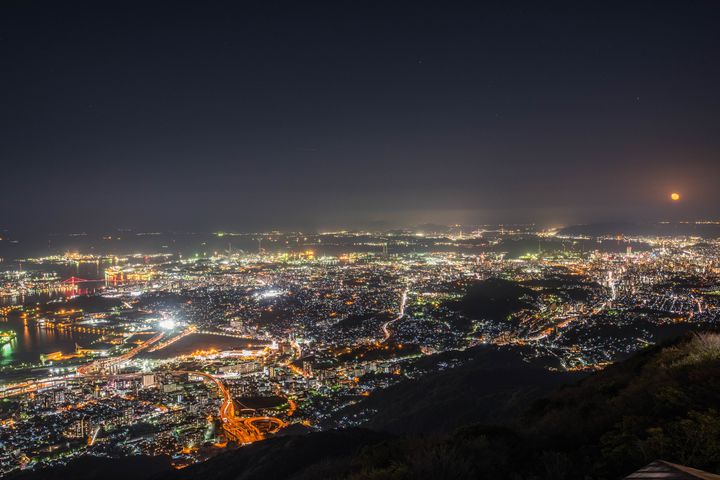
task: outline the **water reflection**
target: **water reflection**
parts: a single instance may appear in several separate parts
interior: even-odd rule
[[[11,330],[16,332],[16,338],[3,346],[0,355],[0,365],[9,365],[15,363],[39,363],[41,355],[60,351],[66,353],[74,351],[76,346],[87,347],[100,337],[101,335],[84,332],[76,332],[71,329],[58,330],[40,325],[33,321],[12,317],[3,319],[0,323],[0,330]]]

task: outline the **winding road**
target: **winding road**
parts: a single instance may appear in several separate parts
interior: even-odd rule
[[[389,328],[390,325],[397,321],[401,319],[405,316],[405,309],[407,301],[408,288],[405,288],[402,294],[401,302],[398,316],[384,323],[381,328],[383,332],[384,337],[382,341],[383,343],[387,341],[391,335]]]
[[[274,417],[245,417],[236,415],[235,403],[228,389],[221,380],[210,374],[197,371],[182,372],[201,377],[215,384],[223,397],[223,401],[220,407],[219,416],[223,424],[223,428],[229,438],[241,444],[249,444],[263,439],[269,434],[273,434],[288,424],[282,420]],[[163,339],[164,333],[159,333],[153,337],[120,356],[94,361],[78,368],[76,374],[25,382],[6,386],[0,389],[0,398],[36,391],[79,376],[103,375],[111,366],[120,364],[130,359]]]
[[[228,437],[242,444],[249,444],[264,439],[267,434],[271,434],[276,432],[287,425],[284,421],[274,417],[247,417],[237,416],[235,410],[235,404],[228,389],[221,380],[212,375],[202,372],[193,371],[188,373],[202,377],[214,383],[218,388],[223,397],[223,401],[220,407],[219,414],[221,420],[223,424],[223,428]]]

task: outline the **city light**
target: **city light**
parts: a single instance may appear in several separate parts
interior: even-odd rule
[[[206,245],[214,255],[155,254],[151,251],[130,255],[87,256],[81,254],[24,259],[31,268],[1,272],[0,295],[9,302],[1,307],[4,369],[19,378],[0,386],[0,398],[27,400],[20,416],[12,417],[14,451],[32,451],[31,437],[44,446],[58,430],[66,441],[81,439],[73,455],[92,455],[111,443],[119,452],[174,456],[181,467],[205,459],[215,449],[261,441],[293,424],[339,428],[363,425],[364,416],[347,415],[392,385],[461,366],[467,360],[447,361],[441,357],[480,348],[505,349],[530,367],[554,372],[594,371],[660,340],[665,329],[711,326],[720,322],[720,240],[693,236],[594,236],[556,226],[551,230],[531,226],[455,226],[453,232],[415,232],[288,234],[277,232],[264,238],[262,251],[222,250]],[[138,422],[151,425],[157,439],[171,432],[172,441],[156,442],[153,436],[132,444],[125,432]],[[31,331],[44,332],[34,361],[20,361],[12,345],[28,345]],[[657,225],[652,229],[717,228],[717,221]],[[77,260],[88,260],[101,280],[77,275]],[[218,236],[210,233],[189,244],[190,251]],[[26,304],[20,299],[41,293],[50,300]],[[331,246],[328,252],[308,249],[304,244]],[[19,464],[13,456],[3,471],[13,471]],[[48,275],[49,266],[69,275]],[[72,338],[71,349],[66,342],[53,342],[54,338]],[[77,295],[92,301],[87,311]]]
[[[164,319],[160,321],[159,321],[158,325],[161,329],[166,330],[171,330],[175,328],[176,327],[176,323],[174,319]]]

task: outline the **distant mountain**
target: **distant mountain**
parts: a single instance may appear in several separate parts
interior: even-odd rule
[[[423,223],[425,224],[420,224],[413,227],[413,230],[420,232],[431,233],[435,233],[446,234],[450,232],[450,228],[446,225],[437,224],[431,223]]]
[[[644,223],[612,222],[598,223],[568,226],[562,229],[557,233],[560,235],[573,236],[588,236],[592,237],[605,236],[658,236],[662,237],[667,236],[695,236],[705,238],[715,238],[720,236],[720,224],[712,223]]]

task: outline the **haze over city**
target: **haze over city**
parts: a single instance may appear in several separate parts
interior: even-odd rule
[[[10,2],[2,5],[3,107],[0,112],[3,189],[0,193],[2,225],[8,228],[70,231],[117,228],[204,229],[309,229],[408,226],[424,223],[538,222],[552,225],[622,220],[698,220],[716,216],[720,197],[713,180],[720,174],[718,125],[720,121],[717,9],[715,2],[649,2],[536,4],[532,2],[465,3],[409,2],[198,3],[194,2]],[[669,205],[669,194],[683,192],[683,205]]]

